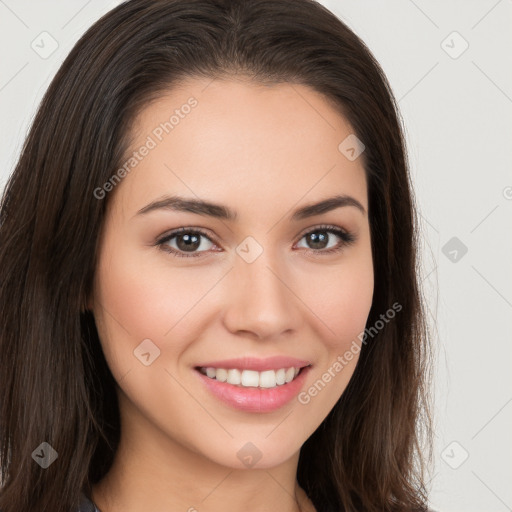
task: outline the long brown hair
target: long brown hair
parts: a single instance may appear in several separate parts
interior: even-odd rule
[[[76,44],[54,78],[41,103],[18,162],[3,192],[0,214],[0,401],[1,512],[68,511],[77,509],[80,490],[88,491],[109,470],[119,439],[119,417],[115,383],[102,353],[92,313],[84,309],[94,276],[99,236],[110,195],[98,200],[93,192],[108,181],[124,160],[129,144],[131,122],[144,106],[183,79],[196,76],[213,78],[241,74],[261,83],[294,83],[306,85],[323,94],[346,118],[365,147],[363,155],[368,185],[370,223],[375,280],[373,301],[367,324],[372,328],[395,302],[401,306],[399,313],[364,341],[353,377],[336,405],[300,451],[297,479],[320,512],[425,510],[427,501],[426,462],[431,460],[431,425],[429,383],[430,351],[423,302],[417,274],[418,224],[412,194],[402,124],[397,104],[383,71],[361,39],[327,9],[311,0],[131,0],[110,11],[92,26]],[[58,453],[58,461],[45,469],[34,462],[33,453],[45,441]]]

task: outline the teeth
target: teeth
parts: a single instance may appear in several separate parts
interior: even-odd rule
[[[232,384],[239,385],[241,382],[241,373],[239,370],[235,369],[229,369],[227,372],[227,381]],[[212,368],[213,372],[214,373],[213,378],[215,378],[215,373],[216,373],[215,369]]]
[[[291,367],[287,368],[282,368],[278,370],[268,370],[260,372],[252,370],[244,370],[207,367],[208,368],[200,368],[200,372],[206,375],[210,378],[223,382],[242,387],[250,387],[271,388],[289,383],[298,375],[300,368]]]
[[[259,380],[260,376],[258,372],[249,370],[244,370],[241,374],[241,385],[247,387],[258,387],[259,385]],[[219,369],[217,369],[217,374],[218,376]]]
[[[228,377],[228,373],[227,370],[223,369],[217,369],[216,374],[216,379],[221,382],[226,382]]]

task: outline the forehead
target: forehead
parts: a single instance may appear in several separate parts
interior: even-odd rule
[[[354,195],[367,210],[366,178],[361,157],[351,161],[340,150],[338,145],[354,132],[348,122],[324,96],[307,86],[288,83],[264,85],[246,80],[190,79],[173,88],[141,110],[133,125],[130,153],[137,152],[146,145],[147,149],[123,180],[119,192],[126,208],[133,211],[161,194],[177,193],[229,203],[237,210],[259,205],[282,204],[313,201],[335,193]]]

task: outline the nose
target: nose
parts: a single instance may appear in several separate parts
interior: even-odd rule
[[[232,270],[229,274],[228,293],[228,303],[224,317],[225,327],[234,334],[247,333],[258,339],[275,339],[281,337],[286,333],[290,336],[299,329],[304,317],[304,301],[294,292],[293,273],[272,254],[270,250],[266,250],[254,261],[249,263],[242,258],[237,256]]]

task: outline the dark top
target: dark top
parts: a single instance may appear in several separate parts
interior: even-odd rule
[[[101,512],[91,500],[89,497],[87,497],[82,491],[81,495],[81,499],[79,507],[77,511],[78,512]]]

